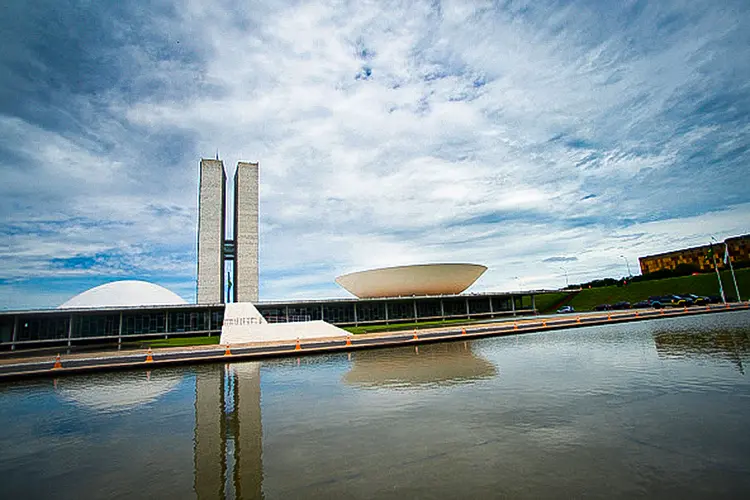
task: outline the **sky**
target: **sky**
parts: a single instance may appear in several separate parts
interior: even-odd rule
[[[221,157],[231,177],[237,161],[260,162],[260,300],[350,296],[333,281],[340,274],[377,267],[440,262],[470,262],[489,266],[471,292],[551,288],[598,278],[638,273],[638,257],[750,233],[750,4],[746,0],[636,1],[336,1],[332,2],[147,0],[137,2],[50,0],[6,0],[0,22],[4,37],[0,68],[0,309],[55,307],[77,293],[112,280],[141,279],[165,286],[192,302],[195,298],[198,167],[200,158]]]

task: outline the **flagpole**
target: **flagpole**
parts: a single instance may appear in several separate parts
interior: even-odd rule
[[[726,299],[723,288],[717,264],[716,259],[715,253],[713,249],[713,240],[710,243],[710,252],[713,260],[714,268],[716,273],[719,286],[720,295],[723,303],[726,304]]]
[[[735,289],[738,302],[741,302],[741,299],[735,274],[733,268],[731,257],[728,250],[728,245],[725,240],[725,257],[729,264],[730,269]]]

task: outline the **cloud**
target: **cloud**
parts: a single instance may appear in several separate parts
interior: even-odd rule
[[[6,243],[0,250],[0,280],[42,288],[51,280],[88,278],[138,277],[166,283],[194,299],[197,160],[220,153],[231,170],[238,159],[261,162],[261,298],[268,299],[345,295],[332,281],[337,274],[371,267],[412,263],[460,261],[483,263],[491,268],[475,286],[487,290],[518,288],[515,275],[534,288],[562,286],[558,262],[567,262],[571,280],[623,274],[623,254],[634,268],[638,256],[701,241],[709,229],[718,237],[747,233],[748,175],[750,117],[748,5],[738,0],[717,8],[710,2],[544,2],[471,3],[461,2],[218,2],[211,5],[177,0],[126,6],[11,2],[2,25],[9,39],[0,57],[0,173],[0,234]]]
[[[549,262],[553,263],[558,262],[574,262],[578,260],[578,258],[576,257],[562,257],[557,256],[553,257],[550,257],[542,260],[542,262]]]

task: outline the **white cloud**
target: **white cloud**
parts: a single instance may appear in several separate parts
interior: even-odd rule
[[[577,4],[562,8],[542,3],[515,2],[504,11],[490,4],[443,2],[438,13],[432,2],[321,2],[290,5],[263,2],[227,9],[188,0],[174,3],[177,17],[151,16],[152,29],[163,33],[175,53],[164,55],[150,49],[148,40],[128,45],[121,54],[133,93],[116,86],[99,96],[77,96],[85,110],[104,103],[105,112],[92,113],[86,134],[64,135],[10,116],[0,119],[2,144],[35,165],[31,172],[4,161],[5,193],[18,202],[0,204],[9,223],[14,224],[7,251],[0,251],[0,280],[60,274],[49,259],[112,254],[118,258],[84,270],[66,269],[67,273],[182,275],[186,290],[192,290],[198,156],[212,157],[218,148],[230,172],[237,160],[260,161],[262,299],[343,294],[332,281],[336,274],[376,266],[445,261],[479,262],[492,268],[476,286],[487,290],[517,288],[516,275],[533,287],[561,286],[560,264],[540,262],[551,256],[577,256],[577,261],[565,264],[572,281],[622,273],[622,253],[636,266],[636,256],[700,240],[709,221],[719,237],[745,232],[747,194],[724,176],[719,187],[687,185],[687,165],[695,154],[730,155],[747,146],[747,125],[702,119],[690,105],[695,95],[719,95],[735,74],[748,75],[747,59],[738,54],[717,72],[705,69],[735,46],[742,22],[734,16],[699,3],[693,6],[650,5],[638,16],[619,3],[605,13],[596,6]],[[722,188],[735,194],[722,205],[709,190]],[[658,23],[670,15],[682,21],[665,33]],[[60,221],[58,228],[41,227],[39,220]],[[174,158],[158,149],[167,145],[179,152]],[[32,192],[41,202],[35,207],[29,202]],[[152,161],[144,152],[160,152]]]

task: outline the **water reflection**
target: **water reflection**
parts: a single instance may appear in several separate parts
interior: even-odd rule
[[[136,372],[128,374],[123,374],[114,377],[110,374],[85,377],[66,377],[54,380],[54,385],[61,397],[79,406],[104,413],[131,410],[155,401],[177,387],[182,382],[182,377],[167,376],[157,373],[152,376],[151,372]]]
[[[696,330],[692,331],[663,331],[654,333],[653,337],[657,352],[662,357],[702,357],[727,360],[735,364],[740,373],[744,374],[744,364],[750,355],[750,339],[747,330],[718,330],[714,331]]]
[[[230,365],[213,365],[200,367],[196,373],[194,456],[194,489],[198,498],[262,498],[262,429],[260,399],[260,376],[258,363],[241,363]]]
[[[473,351],[473,344],[469,342],[450,342],[452,343],[433,344],[411,347],[396,348],[385,350],[361,351],[354,353],[351,358],[352,364],[350,371],[343,376],[344,383],[362,388],[386,387],[391,388],[414,388],[464,384],[478,380],[490,378],[496,375],[497,371],[493,364]]]

